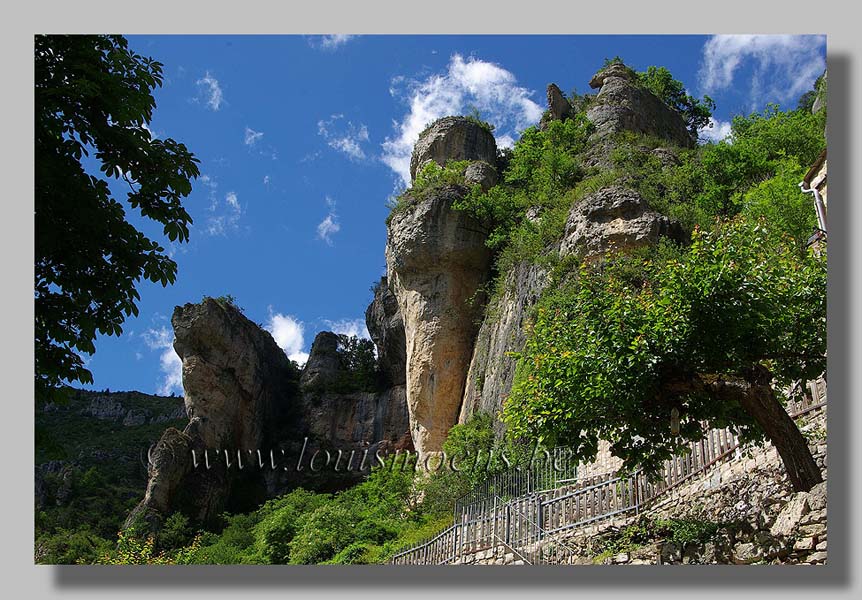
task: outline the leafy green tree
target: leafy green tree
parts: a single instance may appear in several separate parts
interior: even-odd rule
[[[131,51],[123,36],[37,36],[35,42],[35,375],[38,398],[47,398],[61,381],[93,382],[80,354],[93,354],[96,334],[120,335],[124,318],[138,312],[136,301],[141,299],[135,286],[142,278],[165,285],[175,282],[177,266],[161,245],[146,236],[126,220],[126,206],[114,196],[107,179],[122,180],[128,187],[124,204],[162,225],[164,234],[172,241],[186,242],[192,220],[181,202],[191,191],[191,179],[199,176],[198,161],[181,142],[154,138],[147,127],[156,104],[151,91],[162,84],[162,64]],[[93,170],[97,167],[103,176],[94,176],[85,165],[85,157],[90,157]]]
[[[576,281],[552,294],[542,303],[520,361],[516,382],[504,413],[513,434],[571,446],[581,460],[594,459],[600,438],[610,441],[612,453],[623,459],[625,468],[643,467],[648,473],[656,473],[664,460],[684,450],[688,442],[701,439],[707,428],[732,426],[744,441],[770,440],[778,451],[795,490],[808,490],[822,478],[799,429],[785,411],[775,391],[801,379],[813,379],[826,369],[826,259],[801,252],[795,244],[772,232],[766,221],[739,218],[716,225],[715,231],[694,230],[691,248],[651,259],[640,256],[619,256],[599,265],[583,265]],[[671,419],[675,408],[680,418],[679,435],[672,433]]]
[[[732,120],[731,140],[707,144],[701,147],[695,160],[688,160],[673,169],[674,177],[668,189],[683,203],[690,203],[707,215],[727,217],[735,215],[747,205],[744,196],[751,188],[781,173],[787,174],[791,170],[807,170],[825,147],[824,127],[825,115],[823,111],[815,115],[804,111],[782,111],[777,105],[771,104],[764,111],[745,116],[737,116]]]
[[[709,124],[712,113],[716,106],[714,101],[706,95],[700,100],[688,94],[683,84],[674,78],[666,67],[649,66],[647,71],[637,73],[639,83],[658,97],[669,106],[679,112],[685,120],[691,136],[696,137],[700,129]]]

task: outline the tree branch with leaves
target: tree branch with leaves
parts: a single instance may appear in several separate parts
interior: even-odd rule
[[[148,127],[155,107],[153,90],[163,84],[162,64],[131,51],[125,38],[116,35],[80,36],[40,35],[35,38],[35,377],[37,399],[46,401],[63,381],[93,382],[81,354],[94,354],[96,334],[120,335],[125,317],[138,314],[137,302],[141,298],[135,286],[143,279],[167,285],[176,280],[177,266],[159,242],[153,241],[126,220],[127,208],[161,225],[169,241],[187,242],[192,219],[181,202],[192,192],[191,180],[199,175],[198,161],[181,142],[153,137]],[[128,182],[129,192],[120,200],[107,183],[111,178]]]

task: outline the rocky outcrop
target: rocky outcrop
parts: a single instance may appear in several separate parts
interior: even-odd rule
[[[547,86],[547,93],[548,115],[550,119],[562,121],[569,117],[572,110],[572,106],[566,98],[560,89],[556,84],[552,83]]]
[[[474,161],[466,168],[464,176],[466,186],[480,185],[484,192],[497,184],[498,176],[496,168],[489,164],[483,161]]]
[[[183,361],[183,382],[186,408],[190,421],[185,431],[207,447],[217,448],[226,446],[243,450],[259,448],[266,441],[264,427],[267,422],[281,417],[288,412],[295,397],[296,370],[269,333],[252,322],[231,304],[208,298],[199,304],[187,304],[175,309],[172,319],[175,336],[174,349]]]
[[[321,387],[328,383],[332,382],[343,375],[343,367],[341,358],[339,354],[339,338],[334,332],[322,331],[317,334],[312,344],[309,356],[303,368],[300,383],[303,389]]]
[[[403,320],[398,307],[397,299],[390,289],[388,280],[384,275],[374,288],[374,297],[365,314],[366,326],[377,349],[378,363],[386,382],[391,385],[404,385],[406,381],[406,343]]]
[[[404,382],[387,384],[379,389],[355,390],[340,353],[339,337],[330,331],[317,334],[306,364],[301,374],[268,333],[247,318],[232,304],[207,298],[201,303],[176,307],[172,321],[176,337],[174,347],[182,360],[185,405],[190,421],[183,431],[169,427],[149,454],[148,481],[145,497],[127,519],[127,526],[142,520],[150,530],[158,530],[164,517],[178,509],[199,523],[209,521],[239,501],[249,505],[236,508],[251,509],[259,502],[301,485],[313,489],[337,489],[355,481],[359,473],[340,474],[300,472],[293,469],[304,448],[307,453],[322,449],[376,453],[411,448]],[[394,297],[377,299],[382,319],[370,326],[386,344],[386,354],[393,379],[398,379],[399,348],[404,357],[404,337]],[[256,452],[291,461],[276,468],[264,468]],[[204,469],[204,451],[210,452],[216,466]],[[245,458],[246,467],[239,469],[240,456]]]
[[[175,335],[174,349],[182,360],[186,411],[190,421],[182,432],[168,428],[149,455],[148,484],[144,499],[127,519],[127,526],[143,519],[151,529],[158,529],[162,519],[175,510],[181,510],[199,521],[209,521],[223,510],[230,494],[234,473],[224,470],[193,469],[192,452],[227,450],[240,453],[261,450],[274,442],[271,435],[277,428],[273,426],[289,419],[296,402],[296,369],[268,333],[249,320],[232,304],[208,298],[201,303],[176,307],[172,319]]]
[[[135,427],[149,423],[157,423],[186,418],[185,409],[182,402],[179,398],[172,399],[146,395],[139,392],[87,392],[89,399],[83,409],[75,409],[78,414],[100,420],[118,422],[127,427]],[[46,413],[60,409],[56,405],[50,404],[45,407]],[[163,403],[174,404],[169,408],[154,405]],[[68,412],[71,407],[64,407],[63,411]],[[78,394],[85,393],[79,389]]]
[[[407,371],[407,399],[413,443],[420,456],[440,449],[449,429],[458,419],[468,365],[471,357],[479,312],[474,300],[477,292],[488,278],[491,254],[485,244],[485,234],[481,226],[464,212],[451,209],[453,204],[468,191],[463,186],[445,186],[424,195],[410,210],[395,214],[389,226],[386,253],[389,282],[397,299],[405,328]]]
[[[405,383],[405,365],[406,353],[403,325],[392,292],[383,292],[379,285],[374,300],[367,310],[374,318],[367,320],[367,327],[375,332],[378,340],[378,357],[385,357],[385,362],[378,360],[381,378],[378,385],[357,386],[341,356],[339,337],[335,333],[323,331],[317,334],[301,378],[301,416],[314,446],[345,450],[352,449],[368,449],[371,454],[379,450],[382,454],[395,449],[411,449]]]
[[[568,217],[560,251],[562,256],[575,253],[587,258],[599,257],[607,252],[625,250],[657,243],[663,235],[682,242],[686,235],[678,223],[661,214],[650,209],[638,192],[621,186],[610,186],[587,196],[574,205]]]
[[[637,84],[635,73],[623,64],[616,63],[598,72],[589,83],[592,88],[600,90],[587,112],[587,118],[597,127],[593,137],[597,140],[625,131],[652,135],[666,139],[676,145],[689,148],[695,146],[695,141],[689,132],[681,115],[669,107],[653,94]]]
[[[438,119],[421,135],[413,150],[410,166],[411,179],[415,180],[417,174],[427,162],[433,161],[443,167],[450,160],[459,161],[464,160],[483,161],[491,165],[496,165],[496,141],[491,131],[478,125],[475,121],[464,117],[452,116]]]
[[[497,415],[502,409],[504,402],[511,390],[518,359],[509,353],[522,351],[526,338],[525,323],[531,310],[550,280],[546,268],[526,262],[519,262],[507,276],[502,295],[488,309],[479,330],[467,377],[459,422],[466,422],[474,415],[481,412]],[[502,422],[495,420],[496,433],[500,436],[503,432]]]

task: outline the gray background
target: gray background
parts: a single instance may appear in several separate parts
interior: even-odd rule
[[[862,43],[859,4],[834,0],[764,2],[727,0],[720,2],[583,2],[548,0],[515,3],[440,0],[418,4],[388,0],[363,3],[328,0],[293,6],[284,2],[275,7],[248,0],[229,4],[183,0],[137,2],[51,1],[4,5],[2,23],[2,146],[2,235],[0,239],[3,343],[0,347],[3,382],[0,491],[2,523],[0,530],[0,593],[9,598],[92,597],[164,598],[279,597],[292,594],[369,598],[496,597],[505,598],[588,594],[602,598],[727,598],[759,596],[789,598],[858,597],[860,590],[860,479],[859,332],[858,314],[850,308],[860,304],[860,209],[853,201],[860,197],[860,127]],[[830,549],[827,567],[629,567],[535,568],[247,567],[53,567],[33,565],[32,260],[33,251],[32,34],[73,32],[168,33],[507,33],[586,34],[607,33],[828,33],[830,193],[829,282],[829,459]]]

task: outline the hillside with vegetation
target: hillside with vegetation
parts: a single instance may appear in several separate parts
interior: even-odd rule
[[[267,499],[255,510],[220,514],[203,522],[177,499],[141,504],[147,517],[114,535],[147,486],[146,472],[130,457],[170,425],[179,440],[181,422],[149,420],[133,427],[82,416],[63,421],[59,408],[36,419],[46,435],[37,445],[37,464],[75,459],[70,496],[57,497],[66,477],[45,468],[45,497],[37,521],[37,559],[45,562],[317,564],[377,563],[452,523],[452,502],[492,474],[518,465],[536,444],[568,446],[584,464],[594,460],[603,441],[628,470],[654,471],[710,428],[733,427],[744,441],[775,444],[795,490],[808,490],[822,479],[804,438],[782,407],[791,383],[821,376],[826,370],[826,251],[812,252],[807,243],[818,222],[810,199],[797,185],[825,147],[825,110],[811,111],[816,98],[826,99],[820,79],[795,109],[773,105],[733,119],[730,137],[714,143],[695,139],[715,108],[711,98],[696,99],[663,67],[635,72],[614,58],[593,78],[599,93],[566,97],[549,87],[549,110],[538,125],[525,129],[511,150],[496,149],[491,126],[475,116],[431,123],[414,151],[413,182],[391,205],[386,277],[376,289],[368,320],[375,346],[323,336],[302,372],[269,355],[271,342],[232,308],[204,303],[179,308],[173,320],[183,361],[214,348],[255,348],[260,364],[233,383],[238,391],[287,389],[302,401],[303,415],[350,408],[350,422],[388,431],[387,466],[375,468],[361,483],[342,489],[295,488]],[[420,460],[440,451],[482,466],[461,472],[417,470],[391,452],[415,447]],[[113,447],[131,462],[116,473],[87,457],[99,447]],[[185,374],[187,399],[223,385],[215,378]],[[208,315],[215,342],[192,330],[191,313]],[[619,116],[617,97],[640,99],[633,115]],[[471,141],[460,155],[442,142],[448,136]],[[402,416],[384,423],[377,411],[397,405]],[[128,409],[156,410],[130,394]],[[168,481],[181,487],[191,476],[184,471]],[[207,436],[187,426],[181,434]],[[293,368],[288,388],[281,375]],[[84,393],[73,406],[93,400]],[[93,513],[81,518],[84,502]],[[680,524],[662,522],[669,532]]]

